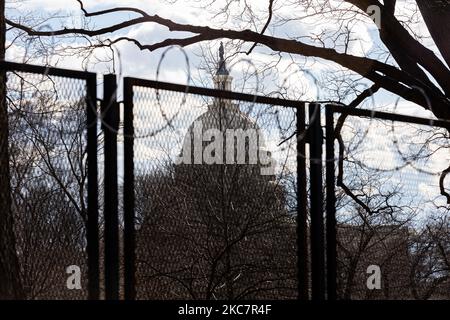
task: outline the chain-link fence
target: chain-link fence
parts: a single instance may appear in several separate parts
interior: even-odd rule
[[[101,286],[105,298],[170,299],[293,299],[297,298],[378,299],[448,299],[450,290],[450,247],[448,210],[450,198],[447,175],[450,161],[448,122],[334,106],[310,105],[308,111],[304,103],[238,93],[129,78],[124,82],[123,131],[119,119],[115,76],[107,76],[103,101],[103,136],[97,136],[96,74],[5,64],[6,76],[11,211],[2,230],[13,231],[3,251],[17,258],[18,282],[23,299],[98,299]],[[103,153],[104,215],[105,220],[99,220],[97,157]],[[324,137],[321,126],[321,111],[326,108]],[[104,236],[99,253],[99,228]],[[305,113],[309,113],[309,128],[304,122]],[[80,288],[75,275],[79,266]]]
[[[337,271],[338,299],[450,299],[450,271],[449,204],[449,182],[445,179],[450,161],[448,130],[435,122],[415,124],[417,119],[381,119],[376,115],[367,118],[335,112],[336,161],[337,207]]]
[[[87,111],[87,79],[17,70],[11,70],[6,73],[6,99],[9,127],[9,159],[11,194],[11,210],[15,242],[15,248],[19,266],[21,288],[24,299],[88,299],[88,263],[87,244],[88,200]]]
[[[295,130],[296,120],[295,110],[278,106],[140,86],[133,86],[134,161],[136,237],[136,295],[138,299],[292,299],[297,297],[296,216],[297,209],[296,162],[296,140],[292,139],[281,145],[282,141]]]

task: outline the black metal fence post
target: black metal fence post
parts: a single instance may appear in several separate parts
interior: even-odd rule
[[[98,117],[97,108],[97,99],[96,76],[97,75],[93,74],[88,77],[86,82],[87,86],[86,109],[87,121],[87,159],[88,181],[87,190],[88,196],[87,233],[88,278],[88,299],[93,300],[99,299],[99,241],[98,218],[98,168],[97,145],[97,121]]]
[[[123,192],[124,196],[124,292],[126,301],[135,299],[136,292],[135,287],[135,227],[134,223],[135,219],[134,208],[135,201],[134,186],[134,137],[133,114],[133,86],[131,78],[125,78],[124,81],[124,188]]]
[[[337,287],[336,281],[337,273],[337,263],[336,214],[335,176],[335,157],[334,142],[335,138],[334,127],[334,113],[328,105],[325,112],[326,124],[326,232],[327,254],[327,296],[328,300],[336,300],[337,295],[336,291]]]
[[[308,258],[309,257],[308,250],[307,214],[307,192],[306,161],[306,143],[305,106],[303,103],[301,107],[297,107],[297,124],[296,128],[297,136],[297,195],[297,245],[298,283],[298,300],[308,300],[309,296],[308,287],[309,289]]]
[[[104,94],[102,106],[103,121],[102,126],[104,134],[104,225],[104,248],[105,294],[105,298],[113,300],[119,299],[119,234],[118,211],[118,196],[117,149],[117,133],[119,125],[119,111],[117,101],[117,84],[115,75],[110,74],[104,76]]]
[[[322,156],[323,134],[321,126],[321,109],[319,104],[309,104],[309,126],[308,133],[310,153],[310,204],[311,226],[311,266],[312,288],[312,300],[325,300],[325,281],[324,227],[323,202],[322,164]]]

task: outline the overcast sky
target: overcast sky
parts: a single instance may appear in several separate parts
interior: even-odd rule
[[[157,66],[162,58],[159,79],[186,84],[189,72],[197,85],[199,78],[210,78],[204,74],[199,75],[198,68],[201,63],[199,44],[187,47],[182,50],[175,48],[157,50],[155,52],[141,51],[131,43],[122,42],[115,46],[116,52],[115,72],[121,75],[155,79]],[[93,11],[120,6],[136,7],[147,12],[182,23],[239,29],[244,28],[261,29],[267,15],[267,1],[250,1],[252,10],[262,17],[260,24],[246,24],[245,13],[243,19],[224,19],[223,15],[215,16],[213,10],[219,8],[224,1],[218,0],[210,7],[205,6],[206,1],[192,0],[179,0],[173,4],[167,0],[150,1],[138,0],[91,0],[85,2],[86,10]],[[263,94],[270,93],[274,83],[287,83],[291,86],[292,98],[309,100],[316,99],[328,99],[324,91],[312,78],[320,79],[323,74],[339,70],[335,64],[322,60],[299,57],[285,55],[281,60],[275,70],[278,75],[264,82],[260,87],[267,88]],[[40,24],[38,28],[44,30],[75,26],[80,27],[84,20],[79,5],[75,0],[28,0],[7,4],[7,16],[13,20],[26,19],[30,16],[36,19],[53,16],[53,19]],[[292,21],[279,26],[275,17],[276,28],[269,28],[266,33],[288,38],[309,36],[323,30],[336,30],[336,22],[331,19]],[[368,20],[358,21],[352,22],[353,37],[358,40],[350,43],[348,52],[355,55],[374,55],[379,47],[383,48],[378,36],[376,26]],[[168,37],[181,37],[187,35],[182,33],[170,33],[167,28],[151,23],[147,23],[127,28],[109,37],[125,36],[139,40],[145,45],[157,42]],[[276,61],[279,57],[268,55],[272,52],[263,46],[255,50],[251,56],[238,55],[229,61],[231,72],[238,80],[241,70],[253,65],[257,68],[262,64]],[[377,108],[392,110],[394,105],[398,103],[402,113],[413,113],[430,116],[420,108],[416,108],[410,104],[382,90],[375,96]],[[56,56],[50,63],[57,66],[75,69],[87,68],[91,71],[103,73],[110,71],[111,67],[100,63],[94,64],[94,59],[90,60],[92,64],[83,65],[83,58],[71,55],[67,57]],[[100,27],[128,20],[138,15],[121,13],[95,17],[90,20],[90,27]],[[303,9],[284,5],[289,1],[275,1],[276,14],[283,17],[297,17],[306,15]],[[21,61],[27,54],[22,42],[10,47],[6,55],[9,60]],[[398,1],[398,12],[408,14],[409,0]],[[242,10],[237,0],[230,8],[230,13],[238,15]],[[54,40],[54,46],[58,48],[67,44],[66,40],[59,38]],[[100,59],[111,53],[104,50],[97,50],[95,56]],[[424,33],[422,24],[418,23],[413,26],[419,34]],[[301,86],[302,96],[295,96],[296,85]],[[210,43],[214,51],[218,50],[219,40]],[[373,101],[367,101],[365,108],[371,108],[375,105]],[[252,44],[247,42],[243,49],[248,49]],[[431,49],[435,49],[430,41],[428,41]],[[186,63],[184,52],[189,59]],[[299,63],[293,65],[291,59]],[[300,40],[308,42],[307,37]],[[228,51],[226,55],[235,54]],[[260,80],[254,77],[253,82]],[[367,81],[364,86],[371,84]],[[34,25],[32,21],[28,23]]]

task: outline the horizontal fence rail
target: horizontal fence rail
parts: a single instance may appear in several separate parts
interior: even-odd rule
[[[252,102],[257,103],[282,106],[294,108],[305,106],[306,102],[297,100],[291,100],[258,95],[254,95],[230,91],[185,85],[171,83],[158,81],[127,77],[124,81],[130,86],[136,86],[145,87],[176,92],[182,92],[186,94],[193,94],[217,98],[220,98],[232,100]]]
[[[400,114],[369,110],[367,109],[350,108],[343,106],[330,104],[325,107],[331,109],[332,112],[361,117],[368,118],[378,119],[383,120],[389,120],[399,122],[432,126],[440,127],[445,128],[450,128],[450,121],[443,119],[430,119],[419,117]]]
[[[79,79],[96,79],[97,75],[96,73],[87,72],[68,69],[43,66],[10,62],[0,62],[0,69],[4,70],[20,72],[32,73],[44,75],[57,76],[68,78]]]

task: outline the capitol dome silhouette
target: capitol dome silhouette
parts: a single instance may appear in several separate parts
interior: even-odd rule
[[[215,98],[211,104],[207,106],[207,111],[196,118],[189,127],[185,136],[178,161],[180,165],[178,171],[186,169],[184,165],[212,165],[204,160],[203,156],[208,145],[218,138],[222,141],[222,147],[218,151],[223,153],[214,164],[233,165],[244,165],[255,174],[259,174],[266,176],[266,180],[275,180],[275,174],[274,170],[276,162],[272,157],[271,152],[267,150],[264,134],[260,128],[252,118],[246,113],[240,110],[239,105],[228,99]],[[219,52],[220,57],[216,74],[213,79],[216,89],[227,90],[231,90],[232,76],[230,76],[225,64],[223,53],[223,46],[221,45]],[[196,144],[201,146],[200,150],[196,150],[202,155],[195,155],[195,148]],[[209,138],[203,139],[206,134]],[[240,143],[243,150],[239,149]],[[234,146],[228,149],[227,146]],[[234,141],[229,141],[230,137]],[[213,152],[218,152],[216,148]]]

